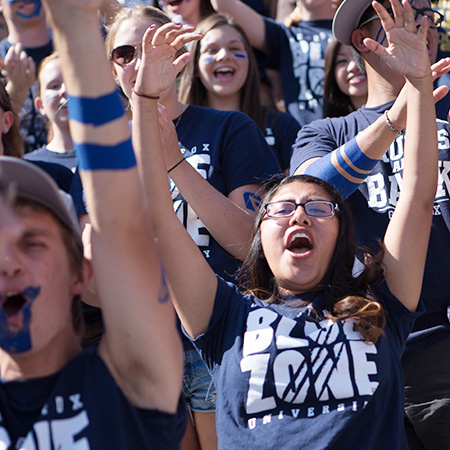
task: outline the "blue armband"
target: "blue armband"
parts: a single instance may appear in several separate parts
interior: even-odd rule
[[[76,155],[77,153],[79,167],[83,170],[115,170],[128,169],[136,166],[136,160],[130,139],[128,139],[116,145],[108,146],[85,143],[75,143]]]
[[[366,178],[371,172],[378,161],[368,157],[360,150],[355,137],[353,139],[329,154],[316,161],[306,168],[305,173],[323,179],[328,182],[337,189],[344,199],[352,194]]]
[[[68,96],[69,114],[69,119],[88,125],[92,125],[96,126],[103,125],[124,116],[124,108],[118,92],[116,91],[98,98],[92,98]]]

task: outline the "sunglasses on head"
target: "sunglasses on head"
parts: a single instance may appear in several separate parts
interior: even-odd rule
[[[439,28],[444,20],[444,16],[437,11],[430,8],[416,8],[412,6],[416,22],[419,16],[426,16],[428,20],[429,28]],[[360,28],[374,20],[379,19],[379,15],[374,15],[360,24],[358,28]],[[391,7],[385,9],[391,17],[395,19],[394,13]]]
[[[125,66],[130,64],[136,59],[138,52],[138,47],[130,45],[123,45],[113,49],[111,53],[111,60],[116,64],[120,66]]]

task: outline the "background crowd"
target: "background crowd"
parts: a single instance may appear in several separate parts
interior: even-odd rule
[[[0,331],[0,441],[8,448],[57,448],[57,432],[48,446],[37,425],[51,403],[47,395],[74,400],[71,384],[77,375],[86,407],[106,416],[85,433],[89,448],[179,448],[187,450],[225,448],[371,448],[450,449],[450,198],[450,74],[450,7],[447,1],[351,0],[117,0],[1,0],[0,83],[0,156],[0,187],[1,327],[13,329],[10,318],[32,303],[13,280],[11,242],[22,241],[24,212],[36,201],[70,228],[93,271],[70,296],[79,298],[84,324],[79,343],[90,357],[80,360],[73,335],[65,336],[64,364],[33,373],[28,367],[45,367],[45,358],[16,359],[13,355],[32,351],[35,331],[30,327],[31,343]],[[64,204],[46,201],[54,183],[64,194]],[[292,268],[312,253],[307,276]],[[103,162],[101,148],[114,148],[116,162]],[[24,391],[10,380],[39,379]],[[58,373],[64,394],[51,394]],[[111,426],[119,436],[100,443]],[[131,152],[130,132],[137,162],[118,152]],[[285,246],[296,262],[278,254]],[[174,320],[167,300],[170,294],[177,315]],[[180,367],[180,339],[184,350],[183,376]],[[103,379],[110,403],[101,397]],[[44,195],[33,182],[47,186]],[[84,437],[81,413],[76,418]],[[83,379],[98,376],[97,384]]]

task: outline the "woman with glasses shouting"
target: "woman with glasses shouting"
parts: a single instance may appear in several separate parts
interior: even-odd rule
[[[173,213],[162,150],[158,148],[159,136],[174,132],[163,119],[158,122],[157,97],[179,70],[179,65],[168,68],[180,42],[175,37],[176,25],[165,26],[144,35],[142,72],[138,75],[134,89],[148,96],[136,98],[132,106],[141,119],[134,127],[134,138],[154,230],[159,242],[169,282],[174,294],[174,303],[185,330],[201,353],[214,378],[217,390],[217,425],[219,448],[346,449],[407,449],[403,424],[403,379],[400,362],[406,339],[416,315],[430,230],[433,202],[437,184],[437,135],[431,74],[426,44],[427,22],[424,18],[417,34],[413,11],[409,3],[392,0],[395,16],[394,21],[380,4],[374,2],[390,44],[384,48],[371,39],[365,39],[367,47],[405,77],[408,91],[406,144],[402,191],[384,239],[383,251],[376,255],[366,252],[359,274],[353,273],[355,249],[350,211],[336,190],[320,179],[305,175],[293,176],[269,185],[257,218],[251,249],[241,271],[242,291],[214,274]],[[352,152],[353,170],[369,170],[370,158],[364,155],[364,144],[345,149]]]

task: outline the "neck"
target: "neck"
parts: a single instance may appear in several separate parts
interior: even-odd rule
[[[67,340],[67,336],[59,336],[55,337],[60,341],[53,345],[51,344],[43,350],[36,352],[32,350],[23,354],[9,354],[0,348],[0,363],[1,377],[6,380],[14,380],[38,378],[48,376],[59,372],[67,363],[81,352],[81,348],[77,338],[71,327],[70,327],[72,334],[71,338]]]
[[[393,100],[397,97],[404,84],[404,78],[394,74],[387,72],[382,76],[366,63],[366,68],[368,84],[368,95],[366,105],[368,107],[375,107]]]
[[[350,99],[352,104],[355,109],[356,110],[357,110],[367,103],[367,96],[362,96],[356,97],[354,96]]]
[[[52,128],[53,136],[51,140],[47,145],[47,148],[52,151],[58,153],[66,153],[72,151],[74,148],[73,142],[72,140],[68,123],[67,122],[67,126],[63,128],[58,127],[54,124],[52,124]]]
[[[239,94],[227,97],[219,97],[208,92],[207,97],[207,103],[208,107],[219,110],[226,111],[240,111],[240,99]]]
[[[331,0],[330,2],[324,2],[324,5],[318,8],[314,8],[312,9],[308,8],[301,4],[301,8],[300,8],[302,20],[332,20],[335,13],[335,9],[332,6]]]
[[[46,24],[39,23],[34,26],[20,27],[13,27],[9,28],[8,41],[13,44],[20,42],[25,47],[34,48],[44,46],[50,42],[50,38]]]

